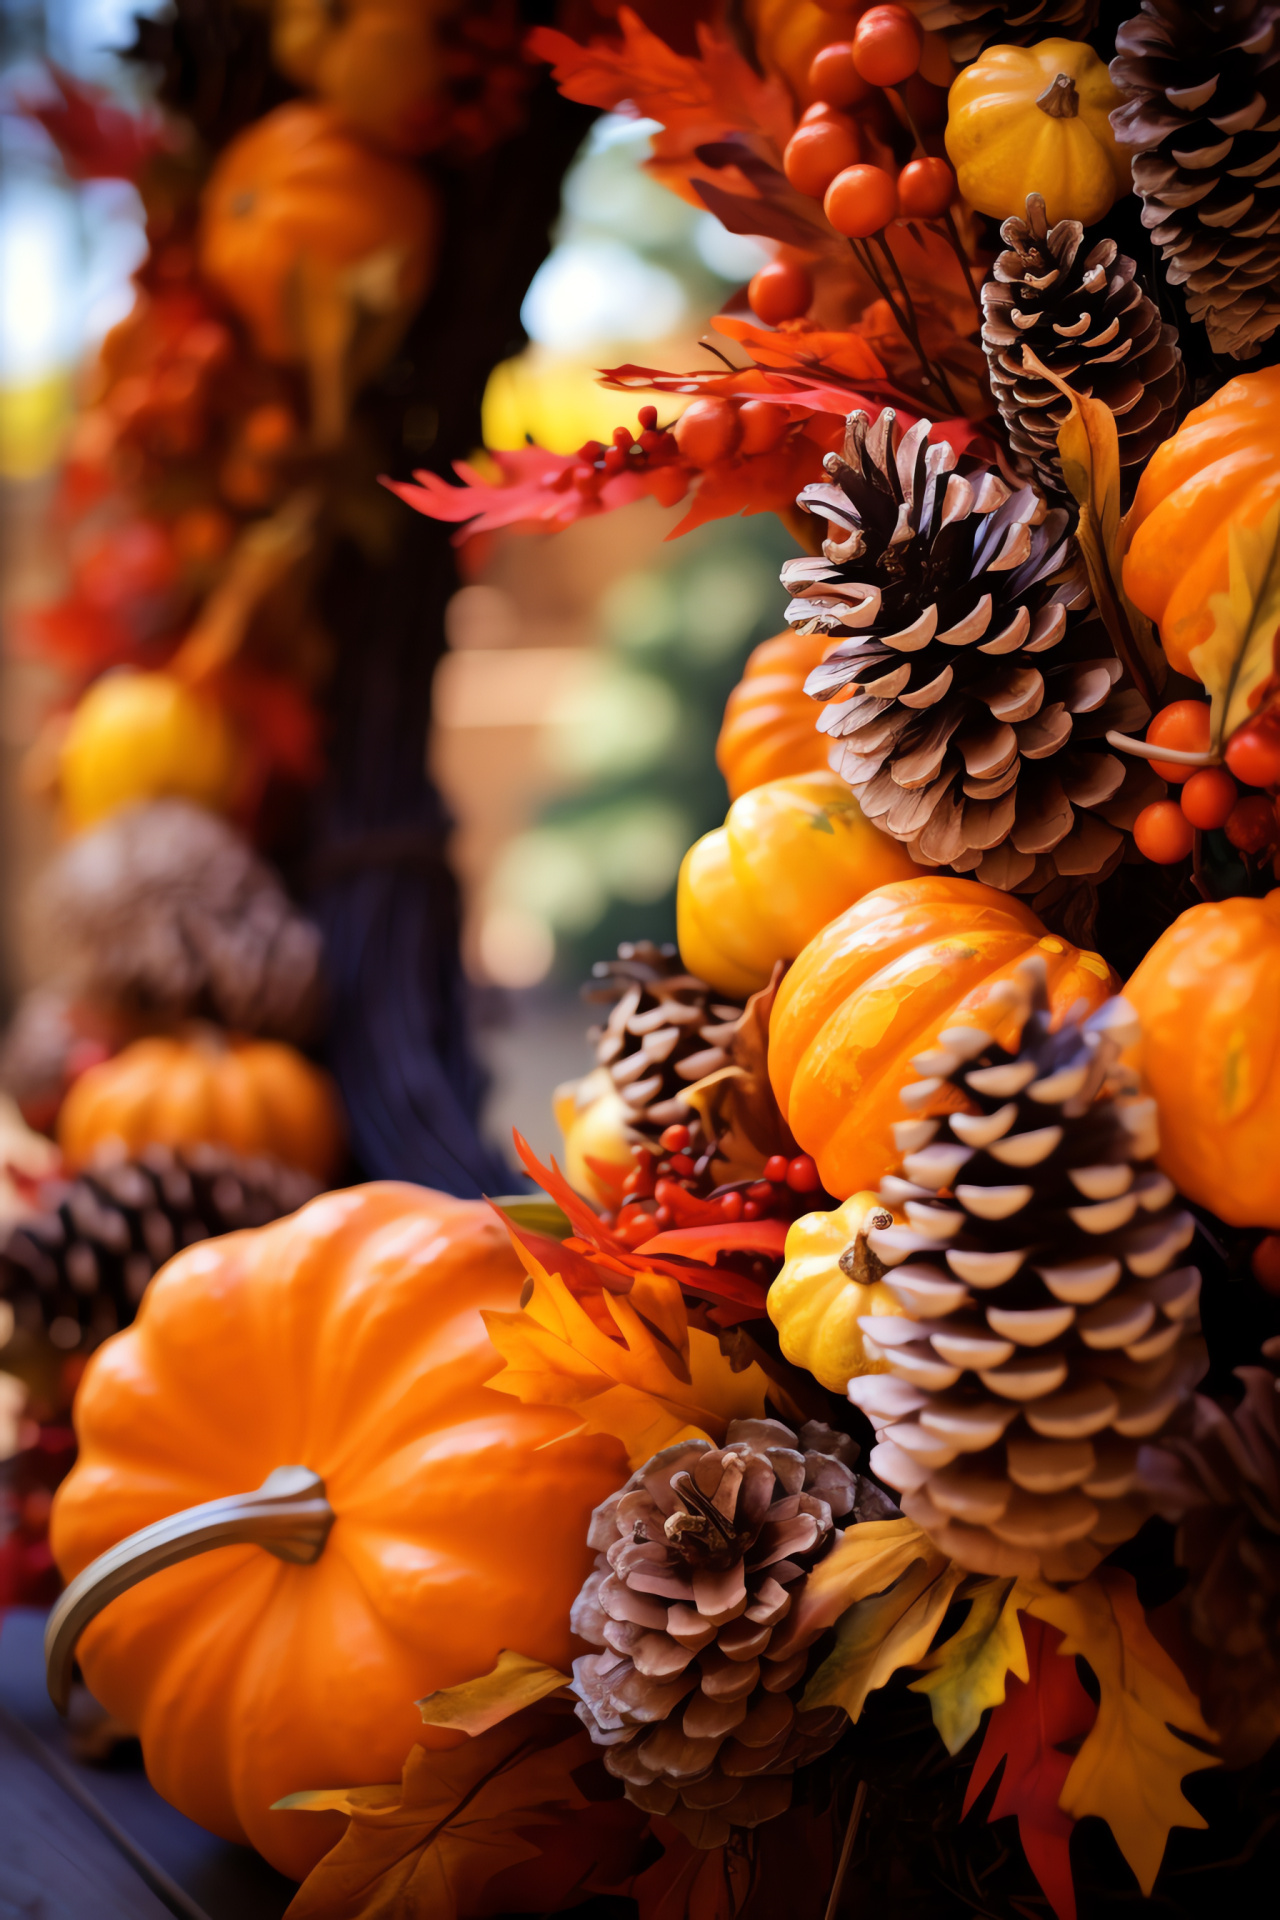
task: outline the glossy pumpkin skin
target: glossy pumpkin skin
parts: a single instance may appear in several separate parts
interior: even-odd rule
[[[221,153],[204,191],[199,246],[202,272],[247,323],[258,349],[269,360],[295,364],[305,356],[300,328],[301,272],[330,286],[366,262],[384,259],[392,308],[406,312],[418,304],[427,286],[440,228],[436,193],[416,170],[372,151],[349,133],[331,108],[296,101],[273,110],[238,134]]]
[[[305,1464],[321,1475],[336,1521],[317,1562],[289,1566],[256,1546],[225,1547],[159,1573],[111,1603],[86,1630],[77,1655],[94,1695],[140,1736],[150,1779],[169,1801],[214,1833],[256,1846],[279,1870],[301,1878],[343,1832],[339,1817],[269,1811],[284,1794],[308,1788],[396,1781],[411,1746],[456,1747],[461,1736],[423,1725],[414,1700],[489,1670],[505,1646],[566,1669],[573,1653],[568,1611],[591,1562],[585,1537],[590,1513],[627,1475],[621,1447],[601,1437],[558,1440],[576,1424],[562,1410],[525,1406],[484,1386],[499,1368],[480,1311],[515,1309],[525,1274],[489,1208],[405,1184],[381,1183],[321,1196],[289,1219],[194,1246],[175,1257],[151,1283],[135,1324],[92,1357],[75,1403],[80,1457],[54,1501],[50,1542],[66,1578],[123,1537],[159,1518],[213,1498],[254,1488],[279,1464]]]
[[[68,1091],[58,1118],[58,1141],[71,1167],[85,1166],[104,1143],[121,1140],[132,1155],[152,1143],[176,1146],[212,1142],[246,1155],[265,1154],[326,1181],[339,1171],[344,1132],[336,1092],[328,1076],[287,1043],[237,1038],[195,1022],[175,1036],[143,1037],[81,1075]]]
[[[1025,215],[1027,194],[1042,193],[1050,223],[1070,217],[1088,225],[1102,218],[1120,195],[1131,190],[1131,162],[1112,134],[1108,115],[1124,98],[1111,81],[1106,66],[1085,42],[1049,38],[1030,48],[999,46],[989,48],[959,74],[950,88],[945,143],[963,198],[979,211],[1000,219]],[[1036,104],[1061,74],[1074,83],[1079,111],[1068,117],[1055,117]]]
[[[827,770],[829,740],[815,729],[822,708],[803,691],[806,678],[819,665],[830,642],[827,635],[798,635],[789,629],[759,644],[748,657],[741,680],[729,696],[717,743],[716,760],[733,802],[750,789],[780,778]]]
[[[272,19],[272,54],[276,65],[289,77],[333,108],[347,126],[378,145],[399,153],[418,154],[429,146],[440,122],[437,98],[443,74],[435,27],[436,18],[448,9],[419,0],[349,0],[338,10],[324,0],[277,0]]]
[[[236,742],[222,707],[211,696],[194,691],[170,674],[122,669],[105,674],[88,689],[73,712],[59,755],[59,785],[65,822],[72,831],[83,831],[130,803],[179,796],[219,811],[230,801],[237,773]]]
[[[1160,1145],[1158,1160],[1189,1200],[1205,1206],[1234,1226],[1280,1227],[1280,890],[1260,899],[1237,897],[1190,907],[1158,939],[1123,990],[1140,1017],[1143,1037],[1131,1057],[1158,1106]]]
[[[767,1304],[785,1359],[808,1370],[829,1391],[844,1394],[851,1378],[865,1373],[888,1371],[887,1362],[868,1360],[858,1316],[880,1314],[901,1315],[901,1304],[883,1281],[862,1282],[841,1270],[839,1259],[884,1207],[877,1194],[869,1190],[855,1194],[830,1213],[815,1212],[796,1219],[787,1231],[784,1265],[769,1288]]]
[[[775,1093],[800,1146],[815,1158],[826,1190],[840,1198],[875,1185],[900,1162],[891,1128],[909,1115],[900,1100],[901,1088],[917,1078],[911,1057],[933,1045],[942,1028],[975,1023],[1012,1044],[1017,1037],[1005,1009],[991,1005],[992,988],[1013,976],[1020,962],[1036,953],[1046,962],[1051,1007],[1059,1015],[1079,1000],[1092,1012],[1116,987],[1103,959],[1048,933],[1028,907],[1007,894],[968,880],[938,875],[882,887],[827,926],[811,941],[782,980],[770,1020],[769,1071]]]
[[[792,958],[819,929],[870,890],[920,872],[899,843],[866,821],[844,782],[831,773],[813,773],[774,781],[746,792],[732,804],[724,826],[702,837],[685,856],[678,881],[677,938],[686,968],[729,996],[744,998],[768,984],[776,961]]]
[[[1132,601],[1158,625],[1165,652],[1174,671],[1198,678],[1189,653],[1210,637],[1213,628],[1212,595],[1227,591],[1229,529],[1255,526],[1280,499],[1280,442],[1275,425],[1280,416],[1280,368],[1274,367],[1229,379],[1210,399],[1189,414],[1180,429],[1157,449],[1145,469],[1128,519],[1129,547],[1123,566],[1123,584]]]

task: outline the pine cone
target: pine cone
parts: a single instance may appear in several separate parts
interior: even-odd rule
[[[1057,432],[1068,416],[1069,405],[1050,383],[1024,368],[1022,349],[1028,346],[1043,365],[1082,394],[1103,401],[1117,418],[1122,483],[1127,502],[1153,449],[1171,432],[1184,376],[1175,327],[1161,323],[1156,307],[1134,280],[1135,264],[1107,237],[1082,254],[1084,227],[1079,221],[1063,219],[1050,228],[1041,194],[1028,195],[1026,218],[1011,217],[1000,228],[1006,244],[981,292],[985,318],[982,333],[993,389],[1019,470],[1051,495],[1066,496],[1057,447]]]
[[[1243,1367],[1235,1370],[1246,1391],[1232,1414],[1202,1396],[1196,1396],[1190,1437],[1163,1437],[1157,1447],[1142,1450],[1141,1472],[1161,1511],[1180,1520],[1175,1556],[1190,1576],[1181,1598],[1191,1630],[1209,1655],[1199,1692],[1206,1717],[1220,1735],[1225,1764],[1239,1767],[1260,1759],[1280,1736],[1280,1381],[1265,1367]],[[1271,1340],[1262,1348],[1265,1357],[1280,1362],[1280,1340]]]
[[[43,1323],[55,1344],[65,1350],[97,1342],[132,1321],[143,1293],[154,1272],[182,1247],[238,1228],[259,1226],[297,1209],[320,1190],[310,1175],[267,1159],[242,1157],[210,1144],[175,1151],[155,1144],[132,1162],[106,1159],[72,1180],[44,1182],[40,1190],[40,1211],[12,1227],[0,1248],[0,1296],[11,1299],[19,1325]]]
[[[1212,7],[1180,4],[1180,0],[1142,0],[1142,9],[1118,29],[1111,78],[1129,98],[1110,115],[1116,137],[1132,151],[1134,184],[1143,201],[1142,220],[1162,254],[1170,284],[1185,288],[1189,318],[1205,326],[1212,351],[1239,359],[1252,358],[1280,325],[1280,175],[1276,168],[1280,105],[1280,7],[1268,0],[1224,0]]]
[[[125,809],[67,845],[44,882],[42,902],[46,941],[61,979],[86,998],[123,1004],[151,1015],[212,1017],[236,1030],[302,1039],[314,1025],[321,997],[319,932],[290,902],[277,876],[227,822],[188,801],[167,799]]]
[[[721,1449],[702,1439],[679,1442],[658,1453],[594,1513],[588,1538],[598,1560],[572,1610],[573,1631],[605,1652],[575,1659],[573,1684],[580,1717],[634,1804],[669,1817],[696,1846],[721,1846],[733,1827],[752,1827],[789,1807],[794,1770],[828,1750],[846,1722],[841,1711],[796,1712],[810,1657],[806,1648],[789,1645],[785,1623],[810,1569],[834,1543],[834,1521],[871,1502],[858,1517],[880,1518],[893,1511],[873,1487],[849,1471],[857,1452],[849,1438],[813,1421],[796,1433],[774,1419],[733,1421]]]
[[[907,0],[925,30],[944,32],[953,62],[958,67],[968,64],[988,46],[999,44],[1029,46],[1049,37],[1084,38],[1091,32],[1098,13],[1098,0],[993,0]]]
[[[977,1027],[959,1026],[941,1033],[937,1048],[912,1062],[925,1078],[904,1092],[904,1105],[917,1109],[962,1096],[968,1110],[899,1124],[905,1176],[884,1182],[881,1197],[906,1211],[908,1223],[867,1235],[910,1319],[861,1318],[868,1352],[885,1360],[890,1373],[851,1380],[849,1395],[886,1433],[870,1458],[874,1472],[903,1493],[903,1507],[957,1563],[979,1572],[1077,1580],[1142,1523],[1151,1509],[1138,1483],[1138,1446],[1168,1424],[1205,1368],[1196,1315],[1199,1271],[1173,1265],[1196,1231],[1167,1177],[1150,1163],[1157,1144],[1153,1101],[1134,1098],[1114,1062],[1137,1033],[1128,1003],[1113,999],[1082,1025],[1072,1017],[1051,1032],[1042,962],[1031,961],[1009,993],[1011,1013],[1024,1019],[1020,1050],[1010,1054]]]
[[[743,1014],[742,1005],[712,1001],[713,988],[683,970],[676,948],[647,941],[620,943],[616,959],[594,963],[594,983],[582,990],[585,1001],[613,1006],[603,1026],[590,1028],[588,1037],[595,1045],[597,1065],[606,1068],[628,1109],[638,1136],[655,1140],[666,1126],[689,1121],[692,1110],[686,1096],[689,1086],[727,1063],[726,1046]]]
[[[1104,875],[1120,860],[1125,830],[1146,802],[1164,790],[1145,762],[1123,763],[1105,749],[1105,732],[1143,725],[1148,710],[1136,691],[1114,692],[1122,672],[1094,610],[1064,510],[1048,510],[1030,486],[1014,493],[983,461],[928,442],[928,420],[899,436],[893,410],[885,408],[871,427],[864,412],[850,414],[843,453],[825,457],[830,481],[804,488],[798,503],[831,523],[822,556],[786,562],[781,581],[794,595],[786,619],[801,630],[848,636],[806,680],[806,691],[827,705],[816,725],[832,738],[831,765],[849,783],[865,815],[907,845],[920,865],[951,867],[1000,888],[1037,890],[1058,875]]]

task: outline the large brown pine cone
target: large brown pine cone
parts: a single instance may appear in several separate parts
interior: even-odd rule
[[[794,596],[785,616],[798,630],[844,636],[806,681],[806,690],[826,706],[816,725],[832,739],[831,766],[850,784],[866,817],[906,844],[919,864],[951,868],[1003,889],[1035,890],[1059,875],[1090,877],[1109,872],[1122,856],[1125,830],[1162,787],[1145,761],[1123,762],[1105,747],[1106,731],[1142,725],[1148,710],[1137,692],[1117,689],[1122,670],[1093,607],[1065,510],[1047,508],[1032,487],[1014,491],[980,459],[928,441],[927,420],[899,435],[893,409],[883,410],[872,427],[865,412],[850,414],[843,452],[826,456],[827,481],[804,488],[798,504],[830,523],[822,556],[786,562],[781,579]]]
[[[1173,0],[1142,0],[1141,10],[1120,26],[1110,76],[1128,98],[1110,117],[1118,140],[1132,152],[1134,184],[1143,201],[1142,219],[1165,262],[1168,281],[1185,289],[1189,317],[1205,325],[1212,350],[1240,359],[1252,357],[1280,325],[1280,8],[1273,0],[1220,0],[1212,7]]]
[[[985,47],[998,44],[1028,46],[1049,37],[1085,38],[1092,29],[1098,13],[1098,0],[907,0],[926,31],[943,31],[955,66],[968,65]]]
[[[786,1622],[809,1571],[835,1541],[834,1521],[845,1516],[880,1518],[894,1511],[879,1490],[849,1470],[857,1452],[849,1438],[813,1421],[796,1433],[774,1419],[731,1422],[722,1448],[701,1439],[678,1443],[658,1453],[594,1513],[588,1539],[598,1558],[572,1612],[573,1631],[604,1651],[573,1662],[579,1714],[633,1803],[668,1817],[698,1846],[721,1846],[733,1827],[752,1827],[788,1808],[794,1769],[818,1757],[837,1740],[846,1718],[840,1710],[803,1713],[796,1708],[809,1663],[808,1647],[788,1645]]]
[[[1184,376],[1175,328],[1162,322],[1154,305],[1134,279],[1136,265],[1107,237],[1083,251],[1084,227],[1079,221],[1064,219],[1049,227],[1043,197],[1037,192],[1027,197],[1026,218],[1009,217],[1000,228],[1006,244],[982,290],[983,340],[995,395],[1019,469],[1049,494],[1066,495],[1056,437],[1070,410],[1059,390],[1024,365],[1023,348],[1082,395],[1103,401],[1117,418],[1122,486],[1129,499],[1152,451],[1171,431]]]
[[[1152,1158],[1157,1145],[1154,1102],[1138,1098],[1115,1062],[1137,1033],[1129,1003],[1113,999],[1087,1021],[1069,1017],[1051,1032],[1042,962],[1030,961],[1009,996],[1010,1013],[1024,1018],[1020,1048],[1009,1054],[976,1026],[956,1026],[912,1063],[925,1078],[904,1090],[904,1105],[919,1110],[962,1096],[966,1111],[899,1123],[904,1176],[882,1184],[885,1203],[905,1210],[908,1222],[867,1235],[908,1317],[862,1317],[868,1355],[884,1359],[889,1373],[853,1379],[848,1393],[882,1431],[870,1464],[902,1497],[902,1506],[958,1564],[979,1572],[1075,1581],[1136,1530],[1152,1509],[1138,1482],[1138,1442],[1159,1433],[1183,1405],[1206,1363],[1198,1328],[1199,1272],[1175,1263],[1193,1239],[1196,1224]]]
[[[704,982],[685,971],[674,946],[645,941],[621,943],[615,959],[595,963],[592,983],[582,990],[585,1001],[611,1007],[605,1022],[589,1030],[598,1066],[606,1069],[629,1111],[628,1118],[639,1136],[656,1138],[667,1125],[687,1122],[692,1114],[686,1091],[692,1084],[728,1063],[727,1046],[744,1012],[740,1004],[725,1002]]]

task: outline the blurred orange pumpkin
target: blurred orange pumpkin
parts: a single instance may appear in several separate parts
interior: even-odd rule
[[[1031,910],[1016,898],[975,882],[946,875],[899,881],[870,892],[812,939],[782,980],[770,1023],[769,1068],[773,1088],[799,1145],[816,1159],[825,1188],[840,1199],[876,1185],[901,1159],[893,1137],[894,1124],[910,1117],[899,1100],[902,1087],[917,1078],[911,1057],[933,1046],[944,1027],[976,1023],[999,1035],[1009,1018],[1007,1008],[992,999],[992,989],[1033,953],[1046,961],[1050,1005],[1057,1015],[1080,1000],[1092,1011],[1116,989],[1110,969],[1100,957],[1047,932]]]
[[[748,658],[741,679],[728,698],[716,748],[716,761],[725,780],[731,801],[753,788],[773,780],[827,769],[828,738],[815,729],[823,708],[803,692],[805,679],[820,663],[831,639],[825,635],[800,635],[789,629],[757,645]]]
[[[339,8],[327,0],[277,0],[272,19],[272,52],[276,65],[290,78],[337,111],[346,125],[377,145],[408,155],[425,151],[440,128],[442,65],[436,30],[437,17],[453,9],[448,0],[348,0]]]
[[[153,1142],[173,1146],[212,1142],[246,1155],[262,1154],[307,1171],[322,1181],[333,1178],[340,1164],[344,1136],[337,1096],[329,1076],[286,1043],[234,1037],[203,1023],[192,1023],[176,1036],[143,1037],[81,1075],[68,1092],[58,1119],[58,1141],[71,1167],[85,1166],[104,1146],[120,1142],[131,1155]]]
[[[626,1478],[621,1446],[601,1436],[568,1438],[577,1416],[519,1402],[484,1385],[499,1368],[480,1313],[516,1309],[526,1275],[489,1208],[404,1184],[381,1183],[321,1196],[288,1219],[184,1250],[152,1281],[135,1324],[92,1356],[76,1400],[79,1459],[54,1501],[50,1543],[67,1579],[136,1530],[205,1501],[254,1489],[279,1465],[303,1465],[319,1476],[335,1520],[312,1564],[287,1564],[258,1545],[234,1544],[162,1569],[110,1602],[83,1631],[77,1656],[94,1695],[140,1737],[150,1780],[177,1807],[215,1834],[254,1846],[283,1872],[301,1878],[343,1831],[337,1815],[271,1811],[273,1802],[300,1789],[396,1781],[411,1747],[457,1747],[460,1735],[423,1724],[414,1701],[488,1671],[506,1647],[566,1670],[573,1653],[568,1610],[591,1563],[586,1537],[590,1511]],[[503,1519],[519,1508],[519,1554]]]

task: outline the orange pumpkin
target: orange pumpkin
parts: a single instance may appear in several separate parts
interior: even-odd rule
[[[312,1564],[286,1564],[259,1545],[232,1544],[160,1570],[111,1601],[83,1631],[77,1655],[93,1694],[140,1737],[150,1779],[167,1799],[212,1832],[256,1846],[278,1869],[300,1878],[342,1833],[338,1816],[270,1811],[274,1801],[301,1789],[396,1781],[411,1747],[456,1747],[461,1736],[422,1724],[414,1700],[489,1671],[505,1647],[566,1670],[574,1652],[567,1616],[592,1559],[585,1542],[590,1511],[627,1476],[621,1445],[601,1436],[568,1438],[577,1416],[519,1402],[484,1385],[500,1368],[480,1311],[516,1309],[526,1275],[489,1208],[396,1182],[324,1194],[291,1218],[184,1250],[152,1281],[135,1324],[93,1355],[76,1399],[79,1460],[55,1498],[50,1539],[60,1571],[69,1578],[134,1531],[202,1502],[255,1488],[280,1465],[306,1466],[319,1476],[334,1522]]]
[[[426,0],[348,0],[339,8],[326,0],[277,0],[272,20],[272,54],[278,68],[337,111],[345,124],[376,144],[407,155],[425,151],[439,131],[442,64],[436,29],[436,18],[453,8]]]
[[[1011,1016],[993,990],[1032,954],[1045,959],[1051,1007],[1058,1015],[1080,1000],[1091,1012],[1115,990],[1111,970],[1101,958],[1048,933],[1027,906],[1000,891],[965,879],[937,876],[896,882],[868,894],[813,938],[784,977],[771,1016],[768,1069],[776,1095],[799,1145],[816,1159],[826,1189],[841,1199],[877,1184],[900,1160],[892,1129],[908,1115],[899,1100],[902,1087],[919,1077],[909,1062],[951,1025],[976,1023],[999,1035]]]
[[[329,1076],[293,1048],[281,1042],[243,1039],[195,1022],[175,1036],[143,1037],[81,1075],[69,1090],[58,1119],[58,1141],[71,1167],[85,1166],[104,1145],[120,1141],[131,1154],[154,1142],[174,1146],[213,1142],[247,1155],[266,1154],[327,1181],[339,1170],[344,1136],[337,1096]]]
[[[1280,499],[1280,445],[1275,428],[1280,412],[1280,366],[1234,377],[1187,417],[1179,431],[1157,449],[1144,471],[1127,523],[1129,543],[1123,566],[1123,584],[1132,601],[1158,625],[1165,653],[1176,672],[1199,678],[1190,654],[1210,636],[1215,622],[1210,597],[1227,590],[1230,529],[1256,526]]]
[[[1278,890],[1263,898],[1234,897],[1189,908],[1156,941],[1123,991],[1141,1018],[1142,1037],[1133,1057],[1159,1107],[1159,1163],[1187,1196],[1233,1225],[1280,1227],[1280,900]]]
[[[751,789],[779,778],[827,770],[828,738],[815,730],[822,708],[803,691],[806,677],[819,665],[830,642],[829,635],[801,635],[788,630],[759,644],[748,657],[741,680],[729,696],[716,748],[716,760],[733,801]]]

